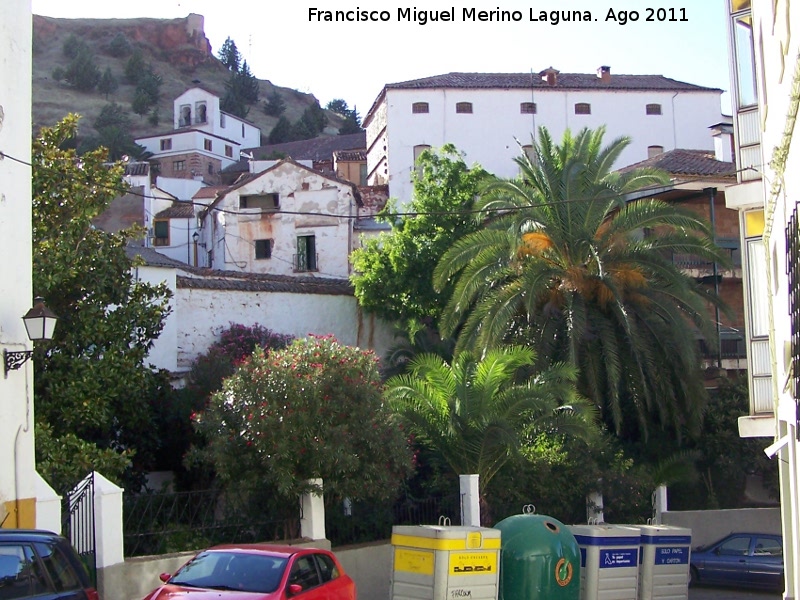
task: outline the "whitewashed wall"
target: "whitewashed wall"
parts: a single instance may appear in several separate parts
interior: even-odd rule
[[[577,91],[545,88],[536,90],[533,95],[530,90],[431,89],[387,89],[383,106],[378,107],[367,128],[368,166],[371,183],[381,183],[387,175],[391,196],[406,202],[411,199],[414,146],[423,145],[437,147],[450,142],[464,153],[467,164],[478,163],[489,171],[503,177],[513,177],[519,172],[512,159],[521,153],[516,140],[525,145],[531,143],[531,135],[540,126],[546,126],[553,137],[559,141],[566,127],[576,131],[584,127],[595,128],[606,124],[606,143],[624,134],[632,138],[632,143],[621,155],[615,166],[620,167],[647,159],[647,146],[663,146],[665,151],[677,148],[714,150],[713,140],[708,128],[721,120],[720,91],[639,91],[593,90]],[[429,114],[411,114],[413,102],[429,102]],[[473,114],[457,114],[454,109],[457,102],[472,102]],[[574,104],[583,102],[591,104],[591,115],[574,115]],[[520,114],[521,102],[536,102],[537,115]],[[645,106],[651,103],[661,104],[662,115],[646,115]],[[385,174],[380,162],[388,157],[388,167]],[[380,125],[386,110],[386,135]]]
[[[165,321],[164,327],[160,335],[155,341],[148,354],[146,363],[152,364],[160,368],[173,372],[177,370],[177,354],[176,349],[177,343],[178,321],[176,313],[175,315],[176,301],[175,295],[176,289],[176,269],[160,268],[148,266],[134,268],[134,276],[136,280],[156,285],[165,282],[174,295],[170,300],[171,314]]]
[[[173,125],[175,129],[179,129],[180,107],[185,104],[189,104],[192,108],[192,118],[196,118],[195,111],[196,102],[205,101],[207,109],[206,111],[207,121],[206,125],[198,124],[192,126],[239,143],[244,147],[255,147],[260,145],[260,130],[254,125],[227,113],[224,114],[224,125],[222,125],[220,117],[221,113],[219,97],[205,90],[196,87],[188,89],[174,100],[173,109]],[[244,134],[241,132],[244,126]],[[234,158],[238,160],[238,155]]]

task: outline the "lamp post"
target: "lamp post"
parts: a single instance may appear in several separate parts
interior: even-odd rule
[[[45,304],[41,297],[36,297],[32,308],[22,317],[25,325],[28,337],[33,342],[52,339],[54,331],[58,318]],[[3,349],[4,361],[4,374],[7,379],[9,371],[18,369],[33,355],[33,350],[11,351]]]

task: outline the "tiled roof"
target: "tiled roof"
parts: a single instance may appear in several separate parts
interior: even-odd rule
[[[209,186],[200,188],[192,197],[193,200],[202,199],[212,199],[216,197],[217,193],[227,189],[229,186]]]
[[[386,84],[386,89],[414,89],[447,88],[478,89],[484,88],[495,89],[531,89],[532,87],[546,89],[581,89],[591,90],[595,89],[669,91],[721,91],[714,88],[709,88],[675,80],[659,75],[638,75],[612,74],[608,81],[604,81],[595,74],[567,73],[558,73],[556,85],[551,86],[537,73],[465,73],[451,72],[451,73],[402,82]]]
[[[341,150],[334,152],[334,155],[338,161],[366,161],[366,154],[365,150]]]
[[[736,178],[735,163],[717,160],[712,151],[698,150],[676,149],[659,154],[644,161],[627,166],[620,171],[625,171],[643,167],[660,169],[674,175],[678,175],[698,177],[723,177]]]
[[[176,282],[177,288],[227,290],[231,291],[274,292],[331,295],[353,295],[353,290],[348,280],[344,279],[301,277],[248,273],[237,273],[226,271],[214,271],[206,269],[190,268],[186,270],[196,274],[192,277],[177,276]]]
[[[366,132],[362,131],[354,134],[331,136],[320,136],[311,139],[267,145],[246,150],[252,154],[255,160],[269,160],[276,156],[289,157],[297,161],[302,160],[308,160],[317,161],[330,160],[334,152],[344,150],[366,150]],[[237,162],[221,170],[225,172],[243,172],[248,170],[248,159],[241,159]]]
[[[173,205],[161,211],[154,216],[157,218],[192,218],[195,216],[194,207],[191,202],[175,202]]]
[[[187,264],[173,259],[158,252],[155,249],[133,244],[128,244],[125,249],[126,255],[133,260],[136,256],[140,256],[145,262],[147,266],[174,268],[186,268]]]

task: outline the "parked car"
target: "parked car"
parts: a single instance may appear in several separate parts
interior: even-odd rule
[[[712,544],[693,550],[691,554],[690,565],[691,584],[713,584],[717,585],[765,588],[783,590],[784,582],[784,568],[782,539],[781,535],[758,533],[733,533]]]
[[[146,596],[145,600],[166,600],[183,597],[190,591],[193,598],[198,598],[197,591],[202,590],[212,591],[214,600],[241,599],[246,592],[248,600],[284,600],[301,594],[302,600],[356,600],[356,589],[353,581],[344,571],[335,555],[328,550],[263,544],[217,545],[199,553],[174,574],[164,573],[160,577],[164,584]]]
[[[34,597],[38,600],[99,600],[98,594],[91,582],[85,566],[76,552],[66,539],[50,531],[11,529],[0,529],[0,598],[7,600],[25,599]]]

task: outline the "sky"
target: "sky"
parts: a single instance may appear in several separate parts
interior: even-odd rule
[[[178,18],[193,13],[204,15],[205,31],[215,55],[227,37],[232,38],[255,75],[276,85],[314,94],[323,105],[335,98],[342,98],[364,117],[385,84],[452,72],[538,72],[550,66],[567,73],[593,73],[602,65],[610,66],[612,74],[656,74],[699,85],[729,91],[725,0],[498,0],[464,0],[463,4],[430,0],[417,6],[398,0],[311,0],[241,0],[230,4],[216,0],[139,0],[135,2],[111,2],[107,0],[32,0],[33,14],[65,18]],[[326,11],[364,11],[386,21],[325,22]],[[491,19],[491,11],[506,11],[520,21],[478,21],[481,10]],[[566,21],[560,13],[578,11],[592,20]],[[731,114],[729,93],[722,96],[722,113]],[[420,24],[431,11],[443,19]]]

